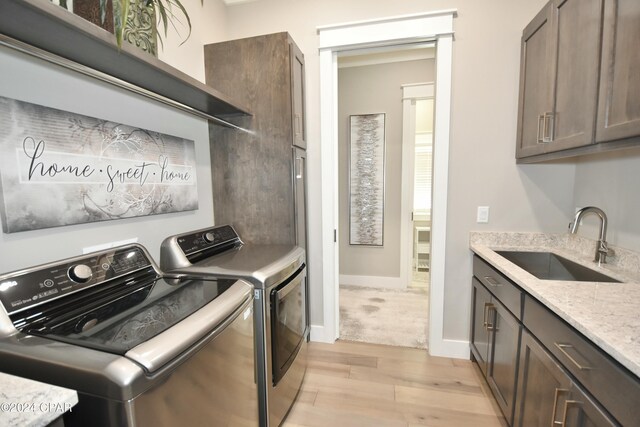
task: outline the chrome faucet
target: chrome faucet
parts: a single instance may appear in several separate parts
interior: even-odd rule
[[[600,228],[599,239],[597,243],[594,261],[599,264],[606,263],[606,256],[614,254],[613,250],[608,248],[608,243],[606,242],[607,220],[606,214],[599,208],[590,206],[579,209],[576,213],[574,220],[570,227],[570,234],[576,234],[579,225],[584,215],[591,213],[596,214],[600,219]]]

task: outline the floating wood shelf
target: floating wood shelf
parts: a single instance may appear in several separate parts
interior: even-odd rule
[[[114,35],[46,0],[0,0],[0,40],[3,44],[98,78],[177,107],[220,124],[235,127],[220,118],[249,114],[248,110],[222,93],[125,42],[122,49],[118,49]]]

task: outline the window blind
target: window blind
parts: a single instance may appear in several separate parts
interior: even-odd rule
[[[414,178],[414,212],[418,214],[429,214],[431,209],[432,175],[432,133],[420,133],[416,135]]]

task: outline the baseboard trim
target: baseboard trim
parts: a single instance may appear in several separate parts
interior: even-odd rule
[[[433,342],[429,339],[428,346],[428,350],[430,355],[434,356],[468,360],[470,359],[470,345],[469,341],[463,340],[457,340],[445,339],[439,342]],[[327,336],[327,329],[322,325],[310,325],[310,341],[328,343],[335,343],[335,337]]]
[[[456,340],[444,339],[439,342],[433,342],[429,339],[429,354],[433,356],[470,360],[470,345],[469,341],[463,340]]]
[[[335,338],[327,336],[327,331],[324,325],[310,325],[310,341],[316,342],[331,343],[335,343]]]
[[[376,288],[401,289],[406,289],[403,285],[400,277],[370,276],[346,275],[339,275],[339,281],[340,285],[346,285],[367,287]]]

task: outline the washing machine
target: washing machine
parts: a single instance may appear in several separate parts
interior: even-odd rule
[[[179,280],[164,277],[144,247],[134,244],[49,263],[0,275],[0,370],[6,373],[76,390],[80,401],[65,417],[65,426],[139,427],[213,425],[255,427],[259,421],[254,341],[253,286],[242,280],[213,277]]]

